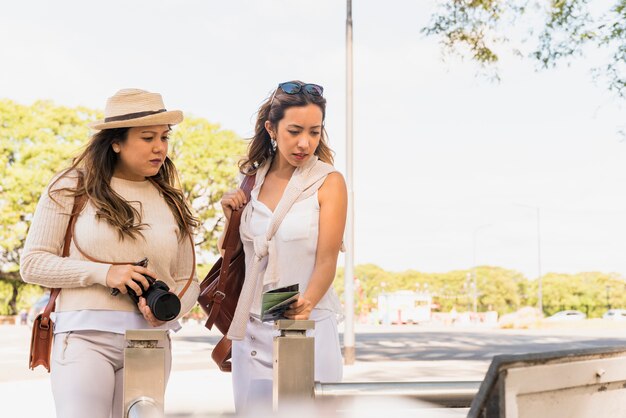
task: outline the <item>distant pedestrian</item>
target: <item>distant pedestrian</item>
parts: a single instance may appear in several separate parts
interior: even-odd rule
[[[453,326],[456,322],[458,317],[458,313],[457,312],[456,307],[453,307],[450,312],[450,317],[451,323]]]
[[[22,309],[19,313],[20,323],[22,325],[27,325],[27,320],[28,314],[26,310]]]
[[[107,101],[104,120],[91,125],[97,131],[71,166],[56,177],[41,196],[26,241],[20,267],[22,278],[27,282],[62,290],[56,303],[55,334],[51,363],[51,384],[56,407],[56,416],[60,418],[115,418],[123,416],[123,360],[126,330],[158,328],[177,331],[180,327],[177,317],[167,322],[157,319],[169,317],[152,311],[142,296],[149,286],[146,276],[162,281],[180,300],[180,317],[192,308],[200,291],[195,275],[194,248],[190,233],[197,224],[179,187],[175,165],[168,156],[168,142],[172,125],[183,121],[182,111],[166,111],[160,95],[136,89],[120,90]],[[69,257],[60,256],[73,205],[79,199],[87,200],[74,224]],[[170,339],[164,343],[166,382],[169,375],[171,360]],[[123,295],[132,289],[140,298],[138,303]],[[145,258],[149,260],[148,268],[131,264]]]
[[[337,327],[337,317],[341,312],[341,306],[332,286],[344,230],[347,208],[347,193],[343,177],[333,166],[332,150],[328,146],[324,127],[326,103],[321,86],[293,81],[280,84],[269,99],[261,105],[247,155],[240,165],[241,174],[257,174],[250,202],[243,211],[240,232],[245,252],[246,280],[228,336],[233,340],[232,365],[235,405],[238,412],[251,408],[270,408],[272,404],[272,338],[276,334],[271,323],[262,323],[250,314],[260,312],[261,291],[298,283],[301,293],[299,300],[292,304],[286,315],[289,319],[310,319],[315,321],[315,381],[338,382],[342,377],[342,362]],[[243,191],[238,189],[224,195],[221,202],[226,218],[230,219],[232,211],[240,209],[247,203]]]

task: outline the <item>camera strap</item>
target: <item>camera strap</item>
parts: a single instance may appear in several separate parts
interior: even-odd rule
[[[75,218],[85,205],[87,199],[86,195],[82,195],[78,198],[85,198],[77,212],[73,211],[76,215],[73,221],[68,228],[69,238],[74,241],[74,244],[79,253],[85,258],[90,261],[103,264],[120,265],[136,265],[136,261],[122,262],[113,262],[100,260],[89,255],[84,251],[81,248],[75,238],[74,228],[75,224]],[[192,270],[186,284],[177,296],[181,299],[191,284],[193,280],[196,270],[196,262],[195,247],[191,233],[188,229],[187,233],[192,249]],[[178,211],[182,218],[182,210],[179,208],[177,203],[175,203]],[[159,186],[154,182],[151,183],[160,190]],[[67,245],[68,253],[69,255],[69,242]],[[68,238],[66,233],[66,243]],[[79,181],[82,183],[82,177]]]

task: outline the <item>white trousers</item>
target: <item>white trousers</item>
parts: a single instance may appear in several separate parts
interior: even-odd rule
[[[57,418],[119,418],[123,416],[123,362],[126,343],[125,335],[99,331],[75,331],[56,334],[54,338],[51,363],[51,384],[56,408]],[[166,373],[165,382],[167,383],[171,367],[171,343],[169,337],[164,345],[166,362],[165,369]]]
[[[238,341],[233,341],[232,350],[232,378],[236,412],[271,410],[272,405],[273,353],[273,337],[278,335],[278,331],[273,329],[274,323],[263,323],[251,317],[248,323],[245,339]],[[341,382],[343,373],[343,364],[338,334],[336,315],[327,311],[313,310],[310,319],[315,321],[315,329],[306,335],[315,337],[314,348],[314,375],[316,381],[328,383]]]

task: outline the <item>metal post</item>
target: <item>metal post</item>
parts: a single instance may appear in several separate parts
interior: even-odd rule
[[[471,282],[472,275],[471,273],[467,273],[466,277],[465,288],[467,299],[467,311],[469,314],[471,307],[471,301],[470,292],[472,285],[471,286],[472,280]],[[472,273],[474,270],[472,266],[472,268]]]
[[[473,261],[472,274],[473,280],[472,284],[473,290],[472,294],[473,296],[473,310],[475,314],[477,311],[477,290],[476,267],[476,254],[477,234],[479,231],[492,225],[490,224],[486,224],[478,227],[474,230],[473,239]]]
[[[353,107],[352,48],[352,0],[347,0],[346,41],[346,135],[346,178],[348,197],[348,210],[347,214],[345,238],[344,242],[346,247],[344,277],[345,318],[344,325],[344,363],[350,365],[354,363],[355,357],[354,314],[354,203],[353,180]]]
[[[537,243],[537,257],[538,279],[538,299],[537,306],[541,314],[543,314],[543,304],[542,281],[541,252],[541,239],[540,216],[540,207],[532,206],[524,204],[514,203],[514,205],[536,210]]]
[[[541,314],[543,314],[543,303],[542,284],[542,280],[541,257],[541,244],[540,221],[540,208],[538,207],[536,208],[537,214],[537,234],[538,268],[538,307]]]
[[[123,417],[128,418],[164,418],[165,368],[165,353],[162,346],[166,338],[167,330],[126,330],[127,346],[124,351],[124,362]]]
[[[306,331],[314,329],[315,323],[310,320],[277,320],[274,327],[280,331],[280,336],[274,338],[273,345],[273,408],[275,412],[284,405],[296,402],[301,406],[303,400],[312,402],[314,394],[314,338],[306,336]]]

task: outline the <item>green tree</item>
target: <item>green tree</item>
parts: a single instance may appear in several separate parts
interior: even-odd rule
[[[221,129],[219,125],[213,124],[202,118],[186,117],[184,121],[175,129],[170,153],[180,173],[182,187],[188,200],[192,203],[195,213],[200,219],[201,225],[196,237],[196,244],[201,252],[218,253],[217,244],[217,238],[222,229],[224,221],[219,203],[220,198],[227,190],[237,187],[238,162],[245,153],[246,143],[233,132]]]
[[[544,310],[547,315],[551,315],[561,310],[574,309],[584,312],[590,317],[600,317],[610,306],[614,308],[626,308],[626,280],[618,274],[609,274],[597,272],[587,272],[575,274],[563,274],[551,273],[543,276],[543,288]]]
[[[71,158],[78,153],[89,137],[88,122],[100,117],[100,112],[82,107],[70,108],[55,105],[47,101],[38,101],[28,107],[5,99],[0,102],[0,280],[10,287],[10,296],[6,298],[6,312],[12,314],[18,311],[19,292],[24,285],[19,276],[19,260],[31,218],[41,194],[54,175],[71,163]],[[199,252],[217,252],[215,245],[217,234],[221,231],[222,221],[217,210],[222,192],[236,185],[237,161],[245,151],[245,143],[232,132],[225,130],[200,118],[187,117],[185,121],[175,128],[170,153],[179,170],[181,183],[185,193],[202,223],[197,244]]]
[[[609,0],[600,2],[588,0],[446,0],[440,4],[429,25],[422,30],[425,34],[439,37],[447,50],[469,55],[478,62],[490,68],[499,61],[500,56],[505,49],[535,60],[541,68],[551,68],[561,61],[584,55],[587,48],[600,48],[607,51],[608,59],[593,71],[604,80],[609,88],[622,98],[626,98],[626,0]]]
[[[373,264],[355,266],[355,276],[358,280],[358,285],[355,290],[355,311],[359,313],[365,313],[376,307],[376,299],[380,293],[404,290],[429,292],[433,297],[433,301],[439,305],[439,310],[446,312],[450,311],[453,307],[459,310],[471,309],[473,305],[473,282],[471,270],[459,270],[442,273],[425,273],[413,270],[409,270],[402,272],[389,272]],[[477,299],[479,311],[495,310],[501,313],[513,311],[519,308],[526,300],[525,292],[528,281],[521,273],[497,267],[481,266],[476,267]],[[343,299],[344,285],[343,269],[339,269],[334,284],[334,288]]]
[[[19,257],[24,244],[29,223],[41,193],[54,174],[68,164],[88,134],[87,121],[95,119],[96,112],[82,107],[74,109],[54,105],[46,101],[39,101],[30,106],[21,105],[8,100],[0,100],[0,275],[0,279],[11,288],[5,313],[14,314],[19,310],[17,304],[19,291],[24,285],[19,276]]]

